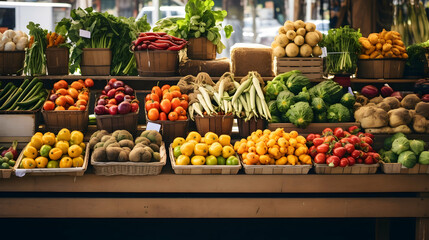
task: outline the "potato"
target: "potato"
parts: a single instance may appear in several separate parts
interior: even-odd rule
[[[309,44],[312,47],[316,46],[321,39],[319,39],[319,37],[317,33],[313,32],[308,32],[305,36],[305,43]]]
[[[286,23],[285,21],[284,28],[286,32],[290,30],[295,31],[295,28],[293,23],[289,21],[289,22],[287,21]]]
[[[273,49],[277,47],[278,46],[280,45],[275,41],[274,40],[271,44],[271,48]]]
[[[300,28],[296,30],[296,34],[301,36],[305,36],[306,32],[307,31],[303,28]]]
[[[295,28],[295,29],[304,28],[305,28],[306,24],[301,20],[298,20],[293,23],[293,24]]]
[[[379,51],[374,51],[370,54],[369,58],[372,59],[374,59],[381,54],[380,53]]]
[[[313,57],[317,57],[322,55],[322,49],[318,46],[314,46],[316,47],[313,47],[312,53]]]
[[[286,55],[289,57],[295,57],[299,54],[300,50],[298,46],[294,43],[289,43],[286,47]]]
[[[312,48],[309,44],[305,44],[301,46],[300,49],[300,56],[305,57],[310,57],[312,53]]]
[[[376,33],[371,33],[368,37],[369,42],[373,45],[376,45],[378,42],[378,34]]]
[[[286,32],[285,28],[282,26],[281,26],[278,31],[279,34],[285,34]]]
[[[303,45],[304,43],[304,37],[300,35],[297,35],[294,39],[294,43],[299,46]]]
[[[381,43],[377,43],[375,47],[376,47],[376,50],[381,50],[383,45]]]
[[[411,123],[412,119],[408,109],[403,108],[399,108],[397,109],[391,110],[388,112],[389,120],[389,125],[394,128],[403,125],[407,125]]]
[[[383,45],[382,50],[385,52],[391,51],[390,50],[392,47],[392,45],[388,43],[387,43]]]
[[[288,30],[290,31],[287,31],[286,35],[289,40],[294,40],[294,39],[296,36],[296,32],[292,30]]]
[[[370,40],[364,39],[360,41],[361,45],[366,49],[371,49],[369,48],[373,47],[369,41]]]
[[[273,55],[276,57],[285,57],[286,53],[285,50],[286,49],[280,46],[278,46],[274,48],[273,51]]]
[[[370,55],[376,50],[375,46],[372,46],[366,50],[365,53],[366,55]]]
[[[316,30],[316,25],[313,23],[305,23],[305,28],[307,32],[312,32]]]
[[[323,38],[323,34],[319,31],[317,30],[313,31],[317,33],[319,37],[319,41],[321,41]]]
[[[284,48],[289,43],[289,39],[287,38],[286,34],[281,34],[277,36],[276,41],[279,46]]]

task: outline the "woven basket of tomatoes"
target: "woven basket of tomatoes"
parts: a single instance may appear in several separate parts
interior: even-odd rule
[[[66,80],[60,80],[54,84],[54,86],[48,99],[44,104],[42,109],[42,113],[45,124],[48,131],[58,131],[63,128],[64,128],[86,132],[88,125],[88,105],[90,98],[89,88],[94,85],[93,79],[73,81],[70,85]]]
[[[136,97],[134,89],[124,83],[123,81],[112,78],[108,82],[102,91],[102,95],[98,96],[95,106],[94,111],[97,123],[97,128],[112,132],[116,130],[126,130],[133,134],[137,133],[138,124],[139,102]]]
[[[177,137],[186,135],[189,128],[189,119],[187,116],[188,102],[189,100],[187,95],[180,92],[180,88],[176,86],[165,85],[161,87],[157,86],[153,87],[150,94],[146,95],[145,102],[146,118],[147,122],[153,122],[161,125],[161,132],[164,142],[170,143]]]

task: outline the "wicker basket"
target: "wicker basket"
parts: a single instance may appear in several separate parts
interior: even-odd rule
[[[163,167],[166,163],[167,156],[165,147],[165,143],[163,142],[160,148],[160,152],[161,158],[160,162],[96,162],[91,158],[91,164],[94,168],[96,176],[97,175],[111,176],[118,175],[143,176],[150,175],[156,175],[160,174]]]
[[[109,132],[113,132],[116,130],[126,130],[130,132],[130,133],[134,135],[137,131],[138,121],[138,110],[137,112],[133,112],[126,114],[108,115],[97,115],[96,113],[97,128],[101,130],[103,129]]]
[[[19,168],[19,166],[24,157],[23,152],[25,151],[21,151],[21,152],[16,163],[14,168],[13,169],[15,173],[16,176],[21,177],[26,176],[24,175],[39,176],[56,176],[60,175],[75,176],[83,176],[83,175],[87,168],[89,160],[89,153],[90,151],[89,144],[86,144],[86,148],[83,165],[82,167],[62,168],[43,168],[23,169]]]
[[[204,135],[208,132],[213,132],[217,134],[218,135],[224,134],[229,135],[231,135],[234,118],[234,116],[232,115],[215,115],[213,116],[205,116],[203,117],[199,116],[195,116],[195,120],[197,129],[200,134]]]
[[[173,149],[171,145],[170,144],[169,151],[169,155],[172,167],[175,173],[175,174],[184,175],[213,175],[217,174],[226,175],[230,175],[237,174],[238,172],[241,168],[241,164],[235,165],[176,165],[175,160]]]
[[[379,164],[356,164],[352,166],[342,167],[330,167],[326,164],[318,164],[314,163],[315,169],[316,174],[375,174],[379,166]]]
[[[386,163],[382,161],[381,162],[381,169],[384,173],[389,174],[429,174],[429,165],[416,164],[413,168],[408,168],[404,167],[401,163]]]

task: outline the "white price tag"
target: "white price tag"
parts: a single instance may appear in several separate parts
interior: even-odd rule
[[[89,31],[80,29],[79,32],[80,37],[89,38],[91,38],[91,32]]]
[[[146,130],[154,130],[158,132],[160,131],[161,127],[161,125],[156,123],[150,122],[148,122],[146,126]]]
[[[26,172],[26,170],[24,169],[16,169],[15,174],[17,177],[21,177],[25,176]]]

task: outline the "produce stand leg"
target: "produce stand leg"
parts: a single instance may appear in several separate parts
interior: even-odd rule
[[[375,239],[378,240],[389,240],[390,238],[390,220],[387,218],[377,218],[376,220],[375,235]]]

